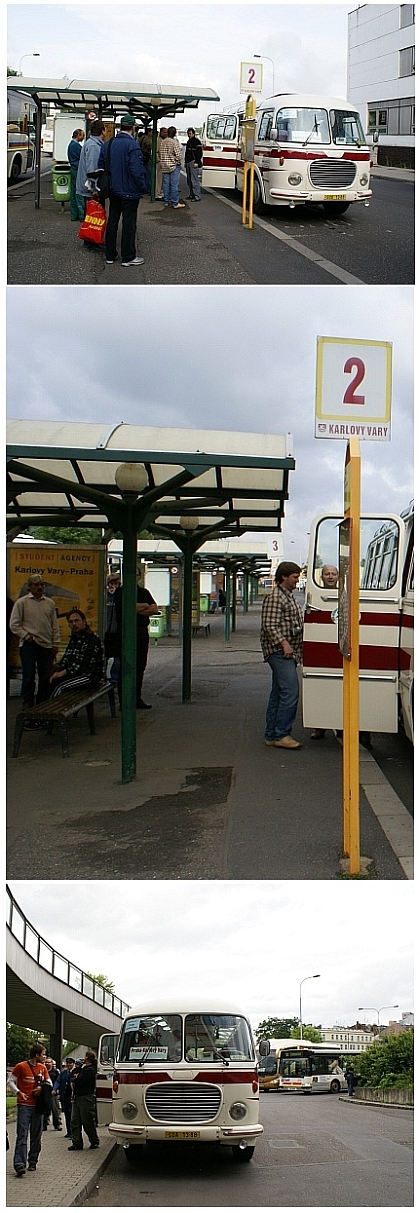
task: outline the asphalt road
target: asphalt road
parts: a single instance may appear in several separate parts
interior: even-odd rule
[[[121,1147],[117,1150],[96,1191],[85,1203],[84,1207],[370,1207],[411,1207],[413,1203],[413,1113],[409,1110],[393,1110],[355,1104],[330,1095],[306,1096],[273,1093],[261,1096],[260,1113],[265,1133],[256,1146],[253,1160],[245,1165],[236,1164],[229,1149],[212,1152],[198,1148],[191,1151],[183,1147],[153,1147],[137,1164],[128,1166]]]

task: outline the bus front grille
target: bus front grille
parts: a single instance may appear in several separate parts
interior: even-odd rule
[[[344,188],[352,186],[355,180],[357,171],[355,163],[351,161],[335,160],[326,158],[313,161],[310,165],[309,174],[311,182],[315,188],[325,190],[340,191]]]
[[[172,1082],[168,1083],[160,1082],[149,1087],[145,1094],[145,1103],[148,1114],[155,1120],[166,1122],[183,1122],[187,1123],[209,1121],[217,1115],[221,1104],[221,1092],[216,1086],[206,1083]]]

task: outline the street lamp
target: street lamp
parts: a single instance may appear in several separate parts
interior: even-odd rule
[[[40,57],[40,53],[39,52],[35,52],[33,53],[28,53],[24,55],[20,58],[19,65],[19,75],[22,75],[21,66],[22,62],[25,57]]]
[[[301,996],[301,991],[303,983],[308,980],[319,978],[321,974],[316,974],[314,975],[310,975],[302,980],[300,983],[299,1008],[300,1037],[302,1041],[302,1019]]]
[[[263,59],[267,59],[272,64],[273,82],[273,86],[272,93],[274,96],[275,90],[275,69],[274,62],[270,57],[261,55],[254,53],[254,58]]]
[[[399,1006],[399,1004],[389,1004],[378,1009],[374,1008],[359,1007],[358,1010],[369,1011],[375,1011],[378,1017],[378,1030],[379,1028],[379,1020],[380,1012],[385,1009],[397,1009]]]

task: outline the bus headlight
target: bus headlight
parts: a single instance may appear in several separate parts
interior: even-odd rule
[[[242,1103],[237,1101],[230,1106],[229,1113],[233,1120],[241,1120],[246,1116],[247,1112],[247,1106]]]
[[[360,183],[363,187],[367,185],[369,180],[369,179],[368,175],[364,173],[361,177],[360,179]]]
[[[293,173],[288,176],[288,183],[293,186],[298,186],[302,181],[302,176],[297,173]]]
[[[137,1105],[133,1102],[127,1100],[122,1106],[122,1112],[125,1118],[129,1120],[133,1120],[136,1116],[138,1111]]]

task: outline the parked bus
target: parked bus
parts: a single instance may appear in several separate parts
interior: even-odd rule
[[[414,684],[414,508],[412,502],[402,515],[362,515],[360,530],[360,650],[360,731],[397,733],[400,720],[408,738],[413,741]],[[304,727],[342,729],[342,656],[338,643],[338,588],[325,588],[321,574],[324,564],[338,566],[338,540],[339,516],[319,516],[313,521],[310,537],[304,620],[302,700]]]
[[[7,180],[12,183],[16,182],[21,175],[31,169],[35,162],[35,136],[34,117],[35,105],[30,96],[24,93],[7,90]]]
[[[330,1044],[316,1044],[306,1040],[284,1039],[271,1042],[271,1052],[259,1062],[258,1068],[260,1091],[301,1091],[305,1094],[327,1092],[336,1094],[347,1089],[339,1050]]]
[[[165,1000],[165,1011],[157,1012],[156,1000],[133,1008],[124,1021],[119,1038],[108,1035],[100,1037],[97,1083],[98,1123],[109,1124],[109,1130],[123,1147],[129,1163],[148,1142],[197,1142],[230,1147],[237,1162],[247,1162],[252,1158],[256,1141],[264,1130],[258,1119],[258,1079],[256,1054],[250,1022],[237,1008],[218,1002],[209,1007],[207,1000],[201,1012],[171,1000]],[[197,1007],[197,1001],[189,1007]]]
[[[288,206],[321,204],[328,215],[343,214],[353,202],[368,204],[372,194],[370,187],[370,152],[357,108],[346,101],[334,98],[301,94],[279,94],[260,103],[257,111],[255,137],[254,211],[263,212],[265,206]],[[212,114],[207,118],[203,140],[203,187],[243,190],[242,130],[244,119],[243,110],[235,113]]]

